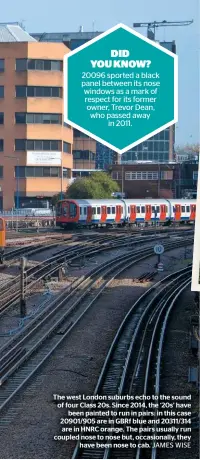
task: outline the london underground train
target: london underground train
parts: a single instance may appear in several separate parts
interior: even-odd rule
[[[56,208],[56,225],[62,227],[107,226],[131,225],[136,225],[140,223],[149,223],[156,222],[160,223],[175,222],[194,222],[196,213],[196,200],[184,199],[114,199],[65,199],[58,202]]]

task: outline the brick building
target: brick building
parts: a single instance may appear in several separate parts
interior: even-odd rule
[[[73,165],[72,156],[73,130],[63,123],[63,56],[70,50],[62,43],[39,43],[18,25],[12,24],[8,25],[0,24],[0,153],[0,208],[9,209],[13,207],[33,207],[38,206],[38,202],[48,200],[62,189],[65,190],[71,177],[71,170]]]
[[[139,163],[139,162],[132,165],[128,164],[114,165],[110,169],[112,178],[118,182],[121,192],[124,192],[127,198],[180,198],[187,197],[191,198],[196,197],[198,170],[198,164],[196,163],[187,164],[181,163]]]

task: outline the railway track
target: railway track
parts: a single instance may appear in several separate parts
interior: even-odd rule
[[[85,243],[78,246],[69,247],[63,250],[57,251],[57,253],[51,257],[42,262],[40,262],[34,267],[29,268],[26,272],[27,292],[29,292],[34,286],[38,281],[42,280],[45,276],[49,276],[51,275],[62,266],[63,260],[67,259],[71,256],[81,255],[87,248],[87,238]],[[3,281],[0,285],[1,290],[0,295],[0,313],[10,306],[12,306],[19,297],[19,288],[20,274],[8,281]],[[48,245],[37,246],[36,248],[27,247],[27,248],[19,248],[16,250],[8,252],[8,258],[13,258],[13,255],[22,255],[28,258],[34,254],[58,247],[61,244],[71,244],[67,238],[67,241],[59,242]],[[105,237],[98,238],[97,243],[102,243],[105,241]],[[96,236],[94,239],[94,245],[95,243]],[[53,269],[53,263],[55,266]],[[33,280],[35,277],[35,283]],[[93,239],[90,241],[93,242]]]
[[[101,252],[125,246],[129,244],[130,246],[139,244],[153,241],[157,238],[153,234],[149,239],[148,235],[138,237],[126,235],[113,238],[112,236],[107,236],[99,237],[98,235],[94,235],[92,239],[86,240],[84,243],[76,244],[63,250],[57,251],[57,253],[43,262],[38,263],[35,267],[29,268],[26,272],[26,290],[27,294],[31,292],[39,281],[43,280],[46,277],[51,276],[62,267],[64,263],[68,261],[72,262],[82,257],[91,257],[91,256]],[[13,306],[20,296],[20,289],[19,285],[20,279],[20,274],[8,281],[1,283],[0,302],[0,317],[4,311]],[[29,256],[41,250],[36,248],[27,253]],[[163,235],[163,238],[167,238],[167,235]],[[57,246],[56,242],[55,246]]]
[[[191,279],[191,266],[176,273],[170,275],[154,285],[139,298],[133,305],[124,319],[114,339],[107,356],[95,390],[95,395],[136,395],[140,394],[149,395],[154,394],[158,397],[160,390],[160,377],[162,370],[162,352],[170,313],[180,295],[189,284]],[[116,448],[84,449],[80,448],[78,443],[75,450],[72,458],[83,458],[87,459],[108,458],[116,459],[141,458],[156,458],[156,450],[153,446],[149,449],[126,449]]]
[[[145,248],[141,253],[141,249],[114,258],[104,263],[91,271],[89,275],[84,276],[76,281],[61,293],[54,301],[50,302],[47,309],[43,311],[33,320],[28,323],[21,333],[14,337],[0,349],[0,384],[1,388],[0,397],[0,411],[4,411],[11,403],[15,397],[28,382],[33,375],[37,372],[52,353],[58,347],[84,315],[95,303],[97,299],[110,284],[114,278],[133,265],[144,259],[153,256],[153,248]],[[165,244],[165,251],[182,246],[183,242],[174,242]],[[1,420],[3,424],[5,420],[2,416]]]

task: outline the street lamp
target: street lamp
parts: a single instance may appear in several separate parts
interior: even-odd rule
[[[18,219],[19,203],[19,158],[17,158],[14,156],[5,156],[5,158],[13,159],[17,161],[17,171],[16,169],[17,182],[16,199],[16,206],[17,214],[16,227],[16,231],[18,231]]]

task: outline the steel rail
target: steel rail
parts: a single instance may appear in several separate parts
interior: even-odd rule
[[[51,328],[47,330],[45,334],[31,347],[27,352],[1,379],[1,383],[7,380],[6,388],[9,394],[5,400],[6,390],[0,407],[1,411],[8,404],[13,397],[37,370],[52,353],[82,317],[89,308],[93,305],[95,301],[107,286],[111,283],[115,276],[125,270],[130,266],[145,258],[153,255],[153,251],[148,248],[141,257],[141,250],[140,253],[140,257],[136,259],[137,255],[135,253],[120,257],[122,266],[111,279],[105,282],[97,293],[88,304],[87,303],[85,309],[82,302],[82,308],[80,312],[78,312],[78,317],[73,318],[72,325],[69,316],[70,311],[74,313],[74,309],[92,288],[89,286],[80,298],[80,295],[73,305],[71,305],[68,311],[63,314],[60,310],[60,304],[59,306],[59,310],[62,315],[55,323],[55,317]],[[11,382],[9,390],[9,387],[10,378],[8,381],[7,379],[14,371],[13,380],[15,380],[15,372],[18,368],[21,369],[21,378],[22,380],[19,385],[19,375],[16,379],[18,386],[13,389]],[[119,260],[115,258],[111,261],[104,263],[103,269],[108,268],[104,274],[104,276],[113,271],[117,261],[117,269],[119,266]],[[67,317],[70,321],[60,339],[54,334],[52,335],[59,326],[64,322]],[[29,358],[28,365],[30,364],[29,369],[29,374],[24,377],[23,372],[23,367],[19,368],[19,365],[25,362],[25,374],[27,374],[26,363],[27,358]],[[47,341],[46,351],[43,349],[41,350],[41,344],[51,337],[50,345]],[[41,362],[37,363],[37,354],[41,351],[40,361]],[[96,273],[102,271],[102,266],[94,270]],[[33,366],[34,356],[36,356],[36,361],[34,364],[34,369],[31,370],[30,367]],[[175,245],[173,244],[167,246],[169,250]],[[30,335],[35,333],[35,328],[28,334]],[[62,303],[65,307],[66,302],[65,298]],[[16,346],[14,350],[14,347],[12,352],[16,352]],[[22,340],[18,345],[22,346]],[[45,317],[42,322],[47,321]],[[132,257],[132,261],[127,262]],[[114,268],[109,266],[114,264]],[[32,360],[32,364],[30,361],[30,356]],[[4,360],[7,358],[4,355]],[[50,311],[49,315],[51,315]]]
[[[116,243],[116,239],[107,240],[107,237],[102,237],[96,241],[91,243],[91,247],[104,243],[105,247],[104,246],[91,253],[87,248],[86,242],[82,244],[65,249],[60,251],[55,255],[36,265],[36,267],[29,268],[26,273],[26,282],[29,282],[33,276],[37,276],[36,280],[31,283],[27,287],[27,292],[31,290],[38,282],[44,279],[44,277],[51,275],[56,271],[63,266],[63,262],[68,260],[73,261],[82,256],[88,257],[89,255],[104,251],[106,249],[112,250],[114,248],[126,246],[126,239],[131,245],[131,240],[133,239],[132,244],[136,245],[142,243],[140,242],[145,240],[140,238],[136,239],[126,237],[118,238]],[[18,299],[20,293],[19,288],[16,293],[16,285],[19,281],[20,277],[19,274],[15,279],[9,282],[8,286],[0,295],[0,300],[3,296],[3,304],[1,301],[0,312],[0,316],[8,308],[13,306]],[[147,241],[153,241],[156,237],[152,237]],[[52,268],[52,262],[56,264],[54,269]],[[70,257],[70,254],[73,254],[73,257]],[[51,266],[50,270],[48,269],[49,265]],[[12,289],[10,291],[10,284]]]
[[[139,337],[140,328],[148,310],[150,310],[153,305],[153,300],[151,299],[143,309],[142,316],[139,307],[142,302],[159,287],[162,289],[163,284],[169,281],[170,286],[174,283],[173,279],[178,273],[178,277],[182,279],[192,267],[190,267],[169,275],[165,278],[157,283],[144,293],[133,305],[125,317],[112,343],[97,383],[94,394],[125,394],[125,385],[129,377],[129,366],[133,351],[133,347],[137,338]],[[103,449],[81,450],[78,443],[77,445],[72,458],[110,458],[110,449]],[[160,297],[162,300],[163,291],[159,290],[154,297],[154,303],[156,298]],[[126,458],[128,458],[131,453],[126,451]],[[123,452],[121,452],[122,457],[116,456],[113,458],[123,458]],[[132,321],[132,330],[131,327],[131,319]]]

